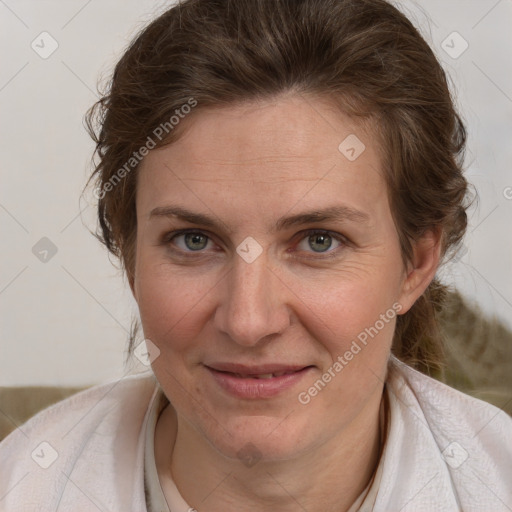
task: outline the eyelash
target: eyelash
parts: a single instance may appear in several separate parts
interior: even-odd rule
[[[325,230],[315,229],[312,229],[301,232],[301,237],[298,242],[297,245],[305,239],[314,235],[327,235],[341,244],[341,246],[332,250],[329,250],[324,253],[317,253],[311,252],[316,255],[312,257],[310,256],[306,257],[306,259],[327,259],[336,257],[338,252],[348,245],[348,240],[342,235]],[[198,234],[206,237],[208,241],[213,241],[212,238],[202,231],[194,229],[186,229],[172,232],[165,235],[162,240],[162,245],[170,245],[175,238],[188,234]],[[193,255],[194,251],[185,251],[181,249],[177,249],[176,252],[180,252],[189,255]],[[201,256],[204,250],[200,250],[196,251],[196,256]]]

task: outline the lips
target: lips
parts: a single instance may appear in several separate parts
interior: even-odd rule
[[[282,376],[291,374],[296,373],[295,369],[294,371],[286,371],[266,373],[256,374],[245,374],[229,372],[221,372],[224,373],[230,373],[234,376],[238,378],[242,378],[265,379],[269,379]]]
[[[232,374],[236,377],[243,378],[266,379],[269,379],[275,377],[279,377],[283,375],[292,374],[290,373],[295,373],[295,371],[288,371],[286,372],[277,372],[261,374],[242,374],[236,373]]]
[[[272,364],[250,365],[252,366],[233,363],[211,363],[213,364],[206,365],[213,370],[226,373],[230,373],[239,378],[253,378],[266,379],[294,373],[301,370],[311,365],[288,365]]]
[[[230,363],[213,363],[204,366],[222,390],[237,398],[254,399],[270,398],[280,394],[286,390],[292,388],[312,370],[313,366],[268,364],[260,365],[245,365]]]

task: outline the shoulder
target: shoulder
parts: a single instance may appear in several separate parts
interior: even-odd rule
[[[392,426],[390,467],[395,476],[385,475],[392,494],[398,496],[396,476],[405,467],[405,473],[401,473],[402,483],[409,478],[412,486],[419,480],[432,484],[422,494],[424,502],[442,504],[436,509],[451,510],[486,510],[504,510],[503,504],[512,504],[512,417],[493,405],[465,394],[421,373],[392,357],[386,382],[391,406],[391,422]],[[406,497],[399,495],[401,504]]]
[[[155,377],[151,373],[147,372],[135,375],[131,375],[89,388],[73,395],[41,411],[15,430],[0,443],[1,449],[19,440],[41,434],[65,436],[71,434],[75,429],[82,432],[86,431],[97,426],[102,422],[112,417],[116,411],[124,410],[124,415],[129,415],[138,409],[146,407],[150,396],[156,385]]]
[[[489,403],[466,394],[420,372],[393,357],[390,363],[390,372],[388,381],[392,388],[402,393],[404,399],[417,403],[428,420],[431,429],[459,432],[463,430],[483,438],[496,436],[509,439],[512,434],[512,418],[504,411]]]
[[[84,390],[42,411],[20,426],[0,443],[0,510],[31,510],[31,506],[47,499],[48,506],[39,510],[53,510],[50,504],[79,503],[88,492],[84,487],[88,487],[93,495],[108,492],[108,479],[114,480],[114,471],[118,471],[117,478],[118,482],[124,479],[132,487],[127,494],[133,495],[133,468],[138,468],[136,461],[142,456],[140,440],[146,413],[157,388],[157,383],[153,373],[146,373],[129,376]],[[105,505],[117,503],[114,497],[106,499]]]

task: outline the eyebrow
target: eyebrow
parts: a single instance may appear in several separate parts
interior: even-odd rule
[[[349,221],[364,224],[370,223],[370,216],[366,213],[348,206],[333,206],[319,210],[312,210],[289,216],[282,217],[278,219],[271,231],[276,232],[292,227],[329,221]],[[192,224],[202,225],[206,227],[217,228],[219,224],[214,217],[199,213],[190,211],[184,208],[177,206],[164,206],[154,208],[149,215],[149,219],[156,217],[174,217]]]

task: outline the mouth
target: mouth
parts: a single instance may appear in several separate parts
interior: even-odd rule
[[[284,375],[289,375],[295,373],[295,371],[288,371],[284,372],[278,372],[258,374],[243,374],[227,372],[221,372],[224,373],[230,373],[236,377],[241,378],[264,379],[270,379],[276,377],[280,377]]]
[[[271,365],[247,366],[232,364],[214,364],[205,366],[215,382],[223,391],[238,398],[253,399],[270,398],[282,393],[296,385],[301,380],[314,368],[311,364],[307,366],[301,365],[294,366],[286,365]]]

